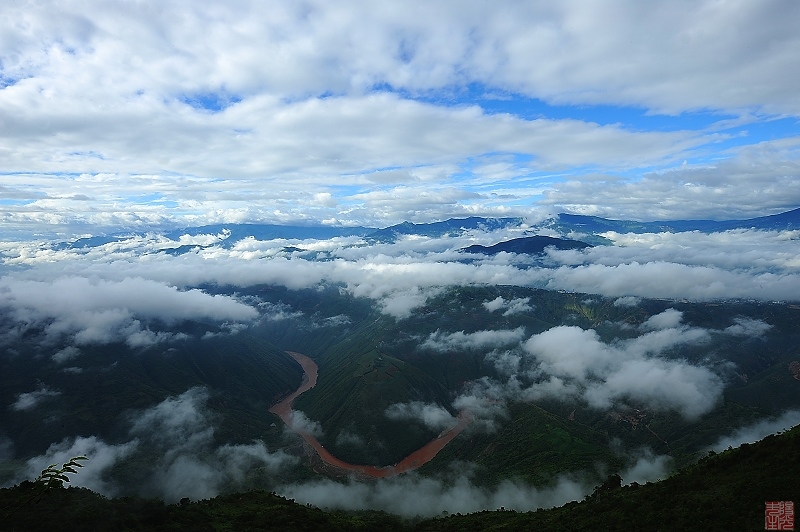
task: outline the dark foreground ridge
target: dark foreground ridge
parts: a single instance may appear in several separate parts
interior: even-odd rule
[[[597,530],[764,530],[765,501],[800,501],[800,430],[799,426],[783,434],[768,437],[760,442],[709,456],[661,482],[620,487],[620,477],[613,476],[580,503],[574,502],[558,508],[533,512],[490,511],[409,522],[382,512],[372,511],[354,512],[326,511],[296,503],[271,493],[260,491],[219,496],[214,499],[168,505],[156,500],[136,498],[109,499],[84,488],[57,488],[38,492],[30,481],[0,491],[0,530],[228,530],[413,530],[418,531],[505,530],[570,531]]]

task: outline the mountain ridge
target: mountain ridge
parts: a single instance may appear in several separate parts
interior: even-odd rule
[[[382,228],[360,226],[294,225],[247,223],[214,224],[161,231],[134,232],[129,231],[85,237],[62,243],[57,247],[75,249],[95,247],[123,240],[134,235],[156,232],[176,241],[183,235],[195,236],[211,234],[223,235],[222,240],[231,243],[250,237],[260,240],[285,239],[326,239],[340,237],[361,237],[372,243],[391,243],[403,236],[414,235],[432,237],[452,236],[475,230],[494,231],[511,228],[518,228],[528,234],[545,230],[556,231],[560,236],[578,240],[582,238],[591,244],[603,243],[600,233],[611,231],[622,233],[677,232],[716,232],[737,229],[788,230],[800,228],[800,208],[776,214],[746,219],[722,220],[697,220],[685,219],[648,221],[603,218],[595,216],[561,213],[538,223],[527,223],[522,217],[481,217],[451,218],[435,222],[415,223],[407,221]],[[210,244],[189,244],[186,248],[203,247]]]

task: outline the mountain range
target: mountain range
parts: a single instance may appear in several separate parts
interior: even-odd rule
[[[778,214],[742,220],[678,220],[645,222],[608,219],[600,217],[562,213],[537,223],[528,223],[524,218],[490,218],[480,217],[458,218],[428,223],[416,223],[406,222],[380,229],[359,226],[347,227],[312,225],[238,224],[216,224],[166,231],[163,236],[177,240],[182,235],[220,234],[231,243],[250,237],[259,240],[286,239],[326,239],[338,237],[362,237],[371,242],[395,242],[399,237],[413,235],[435,238],[462,233],[469,230],[496,231],[512,228],[520,228],[530,234],[543,230],[554,230],[563,237],[579,235],[593,243],[598,242],[597,236],[605,232],[632,233],[687,232],[691,231],[708,232],[724,231],[736,229],[791,230],[800,227],[800,208]],[[60,245],[74,248],[93,247],[122,240],[131,236],[131,231],[117,234],[84,237]]]
[[[629,222],[563,214],[535,225],[518,218],[470,218],[376,229],[222,224],[159,234],[94,236],[6,257],[0,291],[0,482],[10,485],[71,454],[89,454],[92,468],[77,482],[106,494],[195,500],[252,489],[273,491],[316,504],[362,495],[366,485],[373,503],[398,514],[396,490],[416,493],[418,504],[445,499],[455,487],[470,495],[471,512],[517,492],[527,509],[579,499],[615,474],[642,484],[694,464],[725,443],[738,444],[751,434],[761,437],[800,422],[800,294],[793,292],[791,247],[800,209],[776,216],[740,221]],[[662,250],[669,238],[748,228],[779,230],[775,254],[746,259],[767,269],[745,278],[738,256],[713,250],[694,263],[667,263]],[[339,462],[386,471],[457,427],[458,434],[413,468],[415,472],[387,481],[356,477],[312,448],[309,435]],[[711,295],[659,297],[627,291],[629,277],[648,288],[677,285],[697,275]],[[288,422],[269,411],[310,378],[289,352],[305,354],[317,366],[316,385],[295,398]],[[648,233],[662,239],[639,248],[618,245],[611,233]],[[743,284],[743,279],[760,283],[741,296],[725,291]],[[616,268],[623,274],[594,281],[590,274]],[[728,246],[730,235],[712,236],[706,244]],[[580,280],[579,290],[558,282],[567,274]],[[758,294],[773,282],[785,282],[769,295]],[[720,273],[711,267],[718,263],[734,265]]]

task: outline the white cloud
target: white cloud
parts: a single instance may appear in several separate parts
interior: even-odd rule
[[[674,328],[680,326],[683,317],[683,313],[672,308],[671,308],[650,317],[641,325],[645,329],[660,330]]]
[[[699,212],[706,208],[723,214],[755,209],[764,214],[797,202],[796,161],[779,150],[793,138],[779,127],[770,130],[770,119],[800,114],[794,64],[800,47],[793,24],[797,7],[780,3],[666,2],[601,4],[529,2],[434,4],[423,2],[377,4],[240,0],[212,9],[166,0],[156,10],[137,4],[112,8],[98,0],[0,6],[0,112],[6,119],[0,168],[5,180],[0,195],[10,200],[0,214],[4,227],[72,231],[84,224],[128,227],[171,222],[326,220],[365,223],[386,223],[474,213],[529,212],[531,203],[555,204],[578,210],[639,214]],[[663,175],[685,159],[716,163],[712,178],[730,177],[730,183],[714,186],[698,163],[678,177]],[[620,106],[612,124],[600,106]],[[520,104],[494,110],[492,104],[504,99]],[[740,202],[757,190],[759,202]],[[747,188],[744,173],[758,186]],[[763,164],[747,164],[759,154]]]
[[[73,346],[69,346],[60,350],[53,355],[51,359],[58,364],[62,364],[66,362],[74,359],[81,355],[81,350]]]
[[[298,459],[281,451],[270,452],[262,441],[254,441],[248,444],[226,444],[216,447],[214,435],[213,417],[206,405],[210,393],[204,388],[194,387],[177,396],[169,397],[156,405],[133,415],[130,433],[136,440],[156,450],[159,457],[146,484],[140,487],[139,493],[145,495],[157,495],[172,503],[185,496],[194,499],[210,498],[217,495],[223,487],[240,486],[248,475],[268,476],[289,465],[296,463]]]
[[[735,430],[730,434],[719,439],[716,443],[711,446],[711,450],[720,451],[724,450],[730,447],[738,447],[745,443],[754,443],[771,434],[787,430],[799,424],[800,424],[800,410],[789,410],[776,417],[761,420],[751,425],[739,428]]]
[[[550,289],[563,289],[600,294],[609,297],[631,296],[652,298],[683,299],[702,301],[730,299],[753,299],[773,301],[795,299],[795,294],[800,294],[800,275],[793,273],[777,273],[753,271],[731,271],[720,268],[690,265],[662,261],[641,263],[634,261],[626,264],[610,265],[596,264],[574,267],[562,267],[552,270],[542,270],[538,273]],[[660,279],[660,283],[652,283],[653,279]]]
[[[282,321],[282,320],[298,318],[303,316],[303,312],[299,311],[293,311],[289,305],[278,303],[262,302],[258,304],[264,315],[264,319],[271,321]]]
[[[108,478],[108,471],[119,461],[130,455],[137,449],[138,441],[134,440],[119,445],[111,445],[94,436],[87,437],[79,436],[72,439],[65,439],[61,442],[52,444],[43,455],[32,458],[27,461],[25,477],[34,478],[43,470],[51,464],[55,464],[59,467],[75,456],[86,456],[89,460],[80,462],[85,466],[78,470],[78,474],[69,474],[70,481],[68,485],[88,488],[108,496],[114,496],[119,490],[120,486]]]
[[[761,320],[740,316],[734,318],[734,325],[727,327],[724,331],[729,334],[746,337],[761,337],[767,333],[773,326]]]
[[[456,418],[450,414],[447,410],[436,404],[413,401],[408,403],[398,403],[391,405],[386,409],[385,414],[389,419],[396,420],[416,420],[433,430],[443,430],[455,426],[456,422]]]
[[[547,267],[502,254],[466,264],[456,250],[475,242],[487,244],[510,235],[521,234],[518,228],[513,231],[488,233],[477,231],[450,238],[407,237],[394,244],[371,244],[358,240],[307,241],[324,252],[323,260],[315,261],[292,255],[276,255],[271,251],[287,244],[248,240],[235,243],[228,249],[216,246],[177,256],[158,252],[164,244],[158,240],[130,239],[94,250],[60,250],[35,242],[0,249],[8,266],[27,267],[0,279],[0,284],[15,290],[32,287],[20,301],[9,299],[13,292],[0,293],[0,304],[16,306],[27,301],[27,315],[19,310],[18,320],[42,319],[56,312],[44,303],[51,288],[62,289],[54,302],[66,309],[70,291],[85,290],[89,298],[72,313],[52,318],[51,334],[78,334],[83,341],[108,338],[136,340],[135,332],[145,342],[159,341],[158,329],[150,326],[154,319],[170,319],[169,312],[175,312],[179,318],[206,315],[211,318],[248,321],[254,310],[227,296],[209,296],[197,290],[185,290],[205,283],[244,287],[260,284],[273,284],[296,288],[314,287],[320,283],[343,283],[351,294],[376,300],[383,312],[402,320],[449,286],[486,285],[533,286],[606,295],[631,304],[639,298],[687,299],[703,301],[732,298],[777,301],[800,293],[800,264],[788,245],[797,240],[797,231],[730,231],[708,235],[698,233],[634,235],[607,234],[618,245],[593,247],[583,251],[548,251]],[[488,310],[523,311],[530,302],[497,299],[485,302]],[[173,308],[160,309],[146,303],[162,296]],[[118,300],[103,300],[106,290]],[[127,288],[137,294],[127,301]],[[296,241],[292,245],[306,246],[306,242]],[[284,316],[266,309],[274,317]]]
[[[204,407],[209,395],[207,389],[200,387],[194,387],[177,396],[168,398],[135,416],[131,426],[131,434],[147,434],[165,444],[195,447],[200,442],[205,442],[210,439],[214,429],[209,425]]]
[[[538,489],[517,482],[503,481],[493,491],[474,486],[466,476],[461,476],[450,482],[410,474],[390,479],[377,480],[373,483],[359,483],[351,480],[345,483],[326,480],[283,486],[277,489],[277,493],[301,503],[313,504],[322,508],[352,510],[377,509],[411,518],[418,516],[428,517],[440,515],[444,511],[451,513],[466,513],[504,508],[510,510],[527,511],[558,506],[570,501],[582,499],[589,489],[579,481],[566,477],[559,477],[552,487]]]
[[[657,410],[676,410],[689,419],[697,418],[713,409],[720,398],[723,386],[722,380],[710,369],[680,360],[668,359],[660,356],[664,350],[680,345],[701,343],[707,340],[709,334],[703,330],[685,327],[662,329],[646,333],[636,338],[611,344],[603,343],[595,331],[571,326],[559,326],[532,337],[523,344],[524,352],[531,357],[534,364],[527,374],[537,381],[523,392],[530,397],[550,395],[557,397],[579,396],[595,408],[608,409],[619,402],[631,401]],[[658,317],[668,316],[673,325],[677,325],[674,313],[661,313]]]
[[[270,477],[281,470],[298,462],[297,458],[282,451],[269,451],[261,440],[245,444],[217,444],[214,437],[213,416],[206,406],[210,393],[204,388],[195,387],[177,396],[169,397],[148,409],[130,414],[129,442],[111,445],[96,436],[68,438],[58,443],[52,444],[44,454],[30,459],[14,481],[35,478],[43,468],[54,463],[59,465],[78,455],[85,455],[88,459],[78,473],[70,476],[70,485],[86,487],[107,496],[123,495],[158,496],[169,502],[174,502],[186,496],[196,500],[214,497],[224,488],[241,486],[254,477]],[[135,454],[144,452],[147,457],[146,461],[151,468],[136,486],[119,484],[110,474],[110,469],[130,458],[140,461],[144,458]]]
[[[259,315],[256,310],[225,295],[209,295],[197,289],[185,291],[154,281],[141,278],[126,278],[116,281],[70,276],[48,281],[27,280],[8,276],[0,278],[0,308],[4,307],[15,320],[29,327],[39,326],[44,328],[46,335],[54,339],[64,335],[71,335],[77,344],[102,343],[124,341],[132,347],[148,346],[161,341],[186,337],[180,334],[152,331],[144,321],[156,320],[170,325],[182,320],[207,318],[222,321],[251,321]]]
[[[311,435],[318,438],[323,436],[322,428],[319,422],[310,419],[302,411],[293,410],[290,414],[290,420],[288,424],[294,432]]]
[[[438,331],[431,333],[427,339],[419,345],[419,349],[428,349],[443,352],[450,351],[491,349],[519,342],[524,336],[524,327],[519,327],[512,330],[486,330],[469,333],[462,331],[451,333],[445,333]]]
[[[483,305],[490,313],[504,308],[507,309],[501,314],[504,316],[508,316],[533,310],[533,308],[530,304],[530,298],[517,298],[509,300],[505,300],[502,296],[499,296],[491,301],[484,302]]]
[[[644,449],[639,452],[635,463],[620,473],[621,478],[625,484],[630,484],[634,482],[641,484],[663,480],[670,471],[670,466],[672,461],[672,457],[665,455],[655,455],[651,449]]]
[[[38,388],[35,391],[22,393],[18,394],[17,398],[11,406],[11,409],[17,411],[26,411],[34,408],[46,398],[59,396],[61,392],[51,389],[40,383]]]
[[[800,186],[795,178],[800,168],[797,159],[800,137],[795,135],[774,141],[765,141],[730,149],[711,160],[704,159],[700,162],[628,178],[612,175],[595,176],[591,179],[574,178],[544,191],[542,205],[553,205],[574,213],[620,219],[651,220],[692,219],[747,219],[768,214],[774,214],[794,208],[800,203]],[[743,196],[751,199],[746,202],[736,201]]]

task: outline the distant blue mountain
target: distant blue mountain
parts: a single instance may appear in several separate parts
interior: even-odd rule
[[[355,236],[365,236],[376,230],[374,228],[358,227],[305,226],[264,224],[216,224],[171,231],[165,234],[168,238],[177,239],[184,235],[194,236],[204,234],[218,234],[226,230],[230,231],[229,241],[234,242],[249,237],[253,237],[258,240],[285,239],[327,239],[336,237]]]
[[[77,249],[98,247],[109,243],[118,242],[126,238],[122,236],[93,236],[89,237],[80,238],[69,244],[64,244],[59,248],[63,249],[66,248]]]
[[[373,243],[378,242],[390,243],[405,235],[418,235],[433,238],[459,235],[472,230],[492,231],[520,227],[524,224],[524,219],[515,217],[499,218],[470,217],[418,224],[406,222],[381,229],[358,226],[354,227],[260,224],[216,224],[168,231],[163,235],[176,241],[183,235],[219,234],[230,230],[230,236],[221,244],[227,247],[242,239],[252,237],[258,240],[285,239],[324,239],[353,236],[362,237]],[[609,231],[624,233],[675,232],[695,231],[712,232],[744,228],[768,230],[781,230],[800,229],[800,208],[779,214],[743,220],[716,221],[712,220],[679,220],[646,222],[609,219],[598,217],[562,213],[528,229],[526,233],[532,235],[539,230],[546,229],[567,236],[576,233],[585,235],[580,240],[593,245],[609,243],[598,234]],[[129,238],[133,233],[128,232],[111,235],[98,235],[56,245],[58,249],[71,248],[75,249],[95,247]],[[181,254],[197,247],[192,245],[173,249],[172,254]]]
[[[392,242],[402,235],[418,235],[432,237],[438,237],[458,235],[465,231],[478,229],[489,231],[518,226],[523,223],[523,218],[492,218],[471,217],[460,219],[450,219],[438,222],[417,224],[407,222],[374,231],[367,235],[368,240],[382,242]]]
[[[800,208],[780,214],[743,220],[716,221],[712,220],[681,220],[644,222],[608,219],[592,216],[575,215],[562,213],[548,225],[553,228],[560,230],[569,230],[588,233],[600,233],[608,231],[631,233],[680,232],[692,231],[713,232],[735,229],[767,229],[782,230],[800,228]]]
[[[592,247],[589,244],[579,241],[542,236],[532,236],[513,239],[501,242],[491,246],[473,245],[460,250],[469,253],[479,253],[489,255],[493,255],[501,252],[505,252],[521,254],[542,254],[547,247],[554,247],[558,249],[583,249],[587,247]]]

